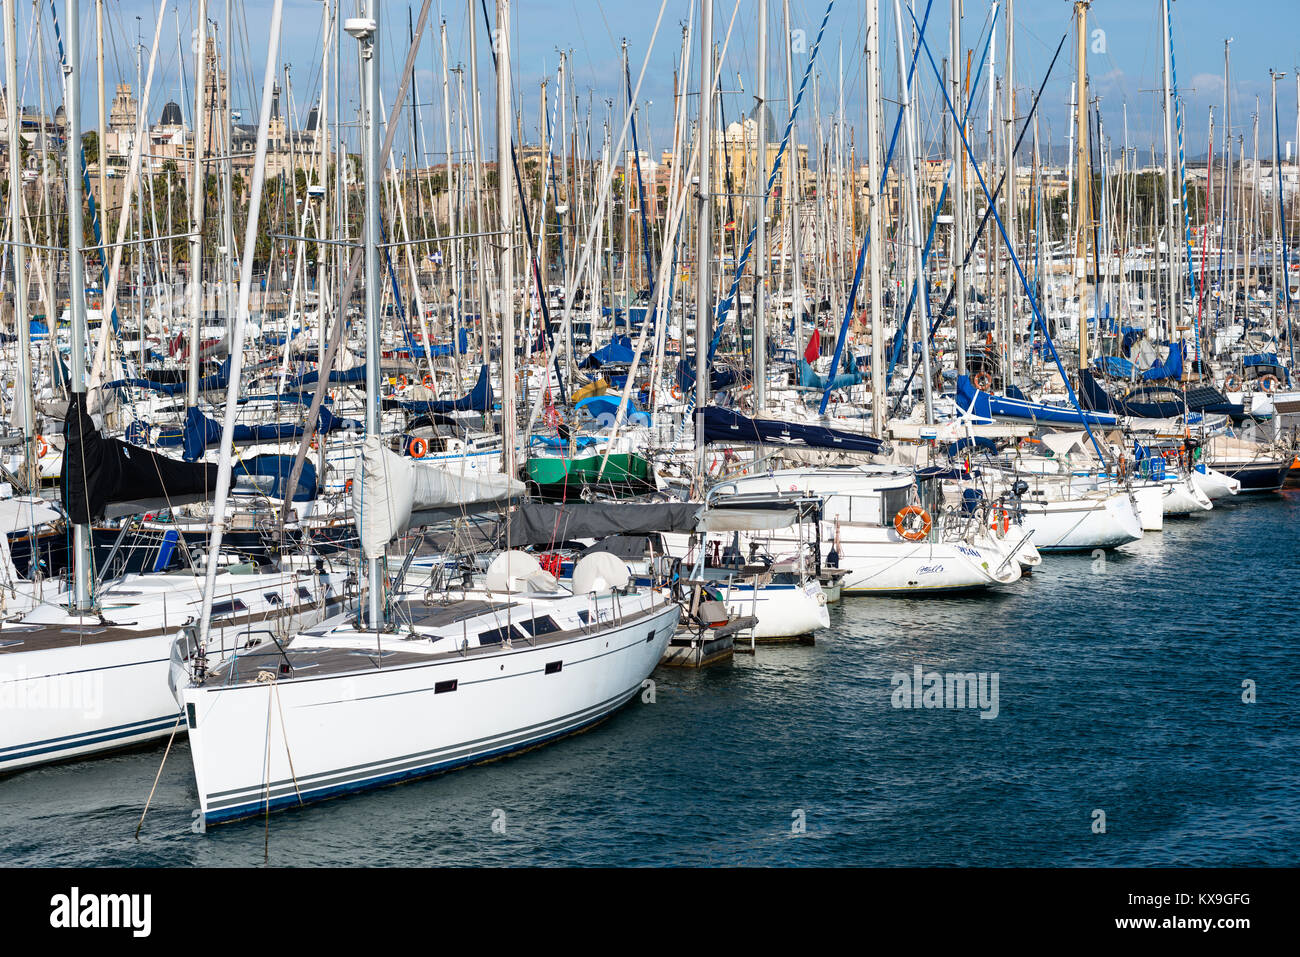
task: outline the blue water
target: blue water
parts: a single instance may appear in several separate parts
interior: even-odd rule
[[[510,760],[271,816],[269,842],[272,865],[673,865],[1300,865],[1300,653],[1297,649],[1300,497],[1294,493],[1230,505],[1198,518],[1167,521],[1166,529],[1097,563],[1089,556],[1050,556],[1031,578],[987,596],[917,600],[848,599],[833,609],[832,626],[813,646],[767,648],[704,672],[659,670],[653,703],[636,703],[591,732]],[[261,820],[190,831],[197,800],[186,745],[179,739],[167,761],[139,843],[132,836],[164,751],[159,748],[20,774],[0,782],[0,863],[78,865],[260,865],[266,836]],[[998,673],[998,717],[981,720],[979,711],[893,708],[891,674],[923,670]],[[1242,702],[1244,680],[1255,682],[1256,703]],[[1096,810],[1105,813],[1105,833],[1093,833]]]

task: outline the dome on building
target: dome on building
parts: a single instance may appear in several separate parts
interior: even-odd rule
[[[178,127],[183,125],[183,119],[181,110],[179,105],[175,101],[170,101],[165,104],[161,116],[160,125],[165,126],[174,126]]]

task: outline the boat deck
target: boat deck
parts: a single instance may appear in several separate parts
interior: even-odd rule
[[[304,632],[283,645],[268,640],[238,654],[209,673],[201,684],[210,688],[248,685],[268,680],[263,675],[268,673],[277,680],[310,679],[428,664],[530,650],[537,647],[555,646],[653,618],[673,605],[661,602],[611,620],[531,636],[518,629],[520,637],[506,638],[503,642],[476,646],[459,646],[453,641],[446,641],[445,650],[432,650],[438,641],[456,637],[454,633],[430,633],[429,629],[442,629],[497,610],[520,609],[519,622],[531,616],[527,603],[499,603],[471,600],[451,603],[412,601],[399,603],[405,608],[404,630],[379,634],[357,630],[319,630]],[[534,609],[538,615],[544,614],[544,607],[538,602]],[[354,639],[355,644],[344,643],[346,639]]]
[[[96,621],[58,623],[6,623],[0,630],[0,655],[74,647],[148,637],[155,637],[178,629],[148,628],[139,629]]]

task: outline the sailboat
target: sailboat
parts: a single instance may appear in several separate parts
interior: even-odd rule
[[[73,531],[73,580],[71,588],[52,595],[48,587],[32,593],[36,606],[21,618],[0,623],[0,661],[5,695],[0,696],[0,771],[15,770],[140,744],[170,734],[180,725],[180,712],[168,686],[169,655],[179,633],[201,621],[211,633],[210,653],[214,662],[261,638],[314,623],[342,605],[343,576],[310,569],[266,571],[222,562],[215,553],[206,576],[219,584],[205,594],[201,576],[189,572],[96,579],[90,552],[90,527],[111,505],[129,502],[139,511],[159,506],[167,507],[207,495],[215,477],[211,466],[173,461],[139,446],[103,435],[89,411],[86,389],[86,331],[80,170],[72,154],[80,146],[79,75],[74,69],[67,78],[69,248],[72,329],[71,396],[64,424],[62,473],[63,507]],[[76,4],[69,3],[68,58],[77,63],[79,33]]]
[[[424,776],[530,748],[599,722],[636,697],[679,623],[680,607],[660,591],[632,584],[626,565],[609,555],[592,555],[579,562],[566,588],[525,552],[504,551],[492,562],[481,585],[463,579],[440,595],[389,580],[383,564],[385,549],[420,513],[497,507],[523,490],[509,473],[495,477],[458,475],[393,452],[381,442],[377,375],[367,377],[366,441],[353,480],[354,509],[359,513],[368,589],[362,606],[284,640],[267,640],[214,669],[193,671],[177,690],[185,712],[203,820],[214,823]],[[362,45],[364,97],[366,327],[371,351],[379,336],[378,212],[379,183],[378,113],[379,3],[370,0],[367,17],[347,21],[346,28]],[[509,144],[509,48],[501,53],[498,78],[499,144]],[[513,302],[507,275],[501,289],[503,342],[512,342]],[[508,461],[514,452],[514,405],[508,396],[502,413]],[[512,196],[503,176],[502,222],[510,224]],[[509,37],[508,5],[498,5],[498,36]],[[222,518],[216,515],[213,548],[219,544]],[[276,0],[272,33],[276,36],[281,0]]]

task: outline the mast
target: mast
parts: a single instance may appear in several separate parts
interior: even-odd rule
[[[69,306],[71,330],[71,389],[74,403],[84,402],[86,398],[86,312],[84,270],[81,245],[83,236],[82,191],[80,155],[82,137],[80,75],[80,34],[78,0],[66,0],[66,18],[68,33],[64,65],[66,118],[66,186],[68,223],[69,279]],[[74,540],[73,611],[89,611],[92,606],[92,569],[90,549],[90,529],[88,525],[77,524],[73,526]]]
[[[785,165],[785,187],[782,199],[782,211],[790,226],[792,275],[792,305],[794,324],[794,341],[797,349],[803,341],[803,302],[798,208],[799,182],[799,158],[797,134],[797,126],[791,125],[789,133],[789,147],[790,159]],[[792,48],[793,36],[789,0],[782,0],[785,31],[786,86],[788,111],[793,114],[796,91],[793,81]]]
[[[766,398],[766,288],[768,261],[766,220],[767,216],[767,113],[768,0],[759,0],[758,25],[759,32],[757,94],[758,105],[755,180],[759,188],[757,200],[755,246],[758,254],[754,273],[753,296],[754,303],[753,364],[754,389],[753,394],[753,407],[756,414],[762,412]]]
[[[952,280],[956,286],[956,334],[957,370],[959,375],[966,375],[966,299],[964,253],[966,247],[965,230],[965,161],[961,121],[956,111],[951,111],[950,120],[953,131],[951,137],[952,159],[952,250],[950,258],[954,271]],[[961,88],[961,75],[957,65],[961,54],[962,0],[951,0],[950,49],[952,100],[953,104],[966,103]],[[873,228],[872,237],[877,235]],[[873,336],[873,353],[875,340]]]
[[[41,120],[40,138],[41,150],[41,179],[47,242],[53,243],[54,232],[49,169],[49,135],[46,123],[46,88],[44,66],[44,50],[43,27],[37,4],[40,0],[33,0],[33,18],[35,22],[37,54],[39,105]],[[44,258],[47,266],[44,271],[44,298],[47,326],[57,320],[55,293],[57,263],[52,249]],[[57,368],[51,354],[51,367]],[[59,377],[55,375],[56,383]]]
[[[509,40],[510,0],[497,0],[495,41],[497,45],[497,166],[498,206],[500,217],[500,284],[501,364],[503,461],[506,475],[513,475],[516,443],[515,328],[513,276],[513,242],[514,196],[512,179],[509,174],[512,149],[512,110],[510,45]]]
[[[11,0],[7,5],[4,21],[5,64],[5,110],[7,119],[9,145],[8,194],[10,226],[14,244],[11,251],[14,274],[14,320],[18,337],[20,377],[14,388],[14,403],[18,406],[23,437],[23,481],[29,491],[37,490],[37,472],[33,446],[34,436],[34,411],[32,407],[32,369],[26,276],[26,255],[21,228],[21,170],[19,161],[22,139],[20,115],[17,100],[17,4]],[[54,328],[47,318],[47,325]]]
[[[1166,315],[1166,338],[1172,337],[1179,315],[1178,247],[1180,243],[1175,234],[1175,220],[1178,210],[1175,187],[1174,146],[1173,130],[1174,114],[1169,13],[1168,0],[1162,0],[1162,28],[1164,68],[1163,81],[1166,205],[1167,212],[1168,284],[1168,309]],[[1081,102],[1086,102],[1086,97],[1081,97]]]
[[[1088,109],[1086,57],[1086,21],[1090,0],[1075,0],[1075,11],[1077,50],[1077,65],[1075,117],[1075,172],[1077,188],[1075,287],[1078,306],[1078,366],[1081,371],[1089,365],[1089,337],[1087,315],[1086,279],[1087,231],[1090,214],[1090,168],[1087,158],[1089,127],[1087,119]]]
[[[104,58],[104,43],[103,0],[95,0],[96,28],[96,49],[98,109],[98,141],[97,156],[99,193],[98,198],[98,206],[107,213],[107,184],[105,151],[107,127]],[[137,100],[140,94],[139,85],[137,80]]]
[[[226,506],[232,475],[232,438],[239,411],[240,384],[243,360],[244,332],[248,316],[254,254],[259,227],[260,202],[265,175],[265,166],[275,73],[275,63],[278,53],[283,0],[275,0],[272,10],[265,72],[263,84],[255,155],[249,199],[249,209],[244,246],[240,261],[240,285],[230,357],[230,366],[218,467],[218,479],[213,501],[211,538],[199,625],[199,648],[206,648],[210,629],[221,545],[226,521]],[[285,493],[291,499],[293,493]]]
[[[876,437],[883,437],[886,426],[884,409],[885,405],[882,259],[884,244],[880,209],[881,165],[880,69],[879,0],[866,0],[866,73],[868,173],[866,186],[868,194],[869,218],[868,228],[872,241],[870,251],[871,368],[872,382],[872,430]]]
[[[234,53],[235,44],[232,16],[232,0],[225,0],[225,34],[228,51],[223,87],[224,108],[221,114],[224,132],[221,140],[225,157],[220,167],[222,174],[222,222],[224,255],[223,270],[224,300],[226,337],[228,352],[233,352],[235,344],[232,324],[234,320],[234,259],[233,180],[233,108],[229,84],[231,71],[234,65]],[[267,263],[273,261],[275,244],[271,243],[272,254]],[[269,288],[271,278],[268,265],[267,281]],[[261,306],[265,308],[265,291]]]
[[[696,256],[696,331],[695,335],[696,411],[696,451],[701,455],[704,444],[703,429],[703,415],[709,400],[710,373],[708,366],[708,355],[711,339],[711,223],[712,215],[711,177],[713,158],[713,17],[712,0],[701,0],[699,128],[699,172]]]
[[[1223,131],[1224,159],[1222,174],[1222,196],[1220,210],[1220,241],[1219,274],[1220,296],[1215,316],[1221,318],[1224,298],[1228,296],[1230,302],[1236,300],[1230,284],[1223,279],[1224,250],[1232,217],[1235,212],[1232,200],[1231,178],[1233,161],[1233,152],[1230,98],[1230,44],[1233,38],[1226,38],[1224,42],[1224,127]],[[1235,280],[1236,239],[1228,256],[1233,266],[1232,275]],[[1300,74],[1297,79],[1300,83]]]
[[[1004,105],[1006,181],[1004,226],[1006,230],[1008,248],[1015,251],[1017,242],[1017,217],[1018,195],[1016,177],[1016,159],[1014,153],[1016,144],[1014,78],[1015,33],[1014,20],[1014,0],[1006,0]],[[1005,263],[1006,299],[1005,350],[1004,383],[1011,384],[1013,375],[1015,335],[1014,319],[1018,285],[1015,263],[1009,255]],[[953,103],[961,102],[954,98]]]
[[[468,38],[470,69],[470,89],[469,94],[473,144],[473,186],[475,201],[475,231],[480,234],[476,239],[477,250],[478,308],[480,332],[480,354],[486,363],[490,354],[488,344],[488,324],[486,319],[488,292],[486,268],[487,253],[482,235],[484,228],[483,191],[480,175],[483,155],[482,124],[479,96],[477,38],[477,13],[475,0],[467,0]]]
[[[442,56],[442,80],[444,132],[446,147],[446,183],[444,193],[446,197],[449,232],[457,236],[462,232],[458,218],[453,216],[453,149],[450,125],[451,121],[446,24],[445,18],[440,24],[440,36]],[[453,292],[453,304],[451,318],[452,350],[453,358],[458,376],[460,371],[460,358],[459,337],[463,322],[461,314],[462,305],[460,241],[458,237],[450,251]],[[457,200],[454,207],[458,211],[460,205]]]
[[[378,72],[380,25],[380,0],[367,0],[368,22],[349,21],[353,35],[359,39],[361,46],[363,93],[365,106],[363,110],[364,214],[364,278],[366,321],[366,396],[365,427],[367,437],[379,437],[381,433],[379,394],[380,363],[382,354],[380,334],[382,299],[378,258],[380,201],[379,179],[383,174],[379,156],[378,126],[380,117]],[[368,558],[368,624],[377,631],[383,622],[382,555]]]
[[[924,270],[923,245],[917,178],[919,173],[918,146],[913,113],[914,107],[908,81],[908,59],[899,0],[894,0],[894,13],[896,22],[900,107],[903,117],[907,180],[903,187],[906,191],[907,214],[909,230],[909,242],[916,293],[917,312],[922,348],[924,407],[926,424],[932,423],[934,419],[931,373],[929,298]]]
[[[1277,72],[1270,69],[1271,87],[1271,108],[1273,129],[1272,142],[1272,162],[1275,192],[1277,197],[1277,208],[1272,218],[1273,231],[1272,256],[1273,266],[1271,270],[1272,282],[1272,307],[1274,335],[1278,335],[1278,309],[1279,275],[1284,307],[1284,314],[1287,321],[1287,337],[1289,349],[1293,352],[1289,325],[1289,291],[1287,286],[1285,246],[1284,204],[1280,165],[1280,134],[1277,103],[1277,81],[1285,76],[1285,72]]]
[[[194,113],[193,161],[188,268],[189,317],[190,321],[190,350],[188,368],[187,409],[198,407],[199,347],[202,307],[202,242],[205,188],[203,160],[205,148],[206,105],[204,101],[206,84],[207,0],[199,0],[197,16],[195,104]]]

